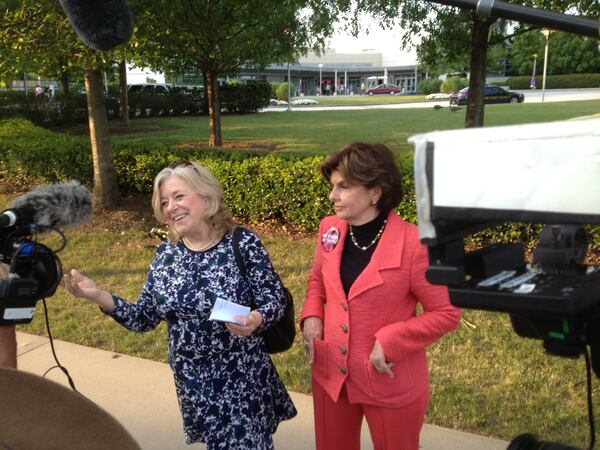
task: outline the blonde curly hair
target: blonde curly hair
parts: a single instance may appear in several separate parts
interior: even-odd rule
[[[196,192],[207,200],[208,206],[205,212],[205,220],[208,225],[219,234],[229,232],[235,227],[230,212],[224,203],[221,185],[217,178],[203,166],[195,161],[183,160],[172,164],[160,171],[155,178],[154,182],[152,200],[152,205],[155,217],[161,223],[166,223],[167,219],[163,212],[161,205],[160,192],[160,188],[163,182],[168,178],[174,176],[180,177],[191,187],[192,191]],[[169,227],[168,234],[169,241],[174,242],[181,238],[176,231]]]

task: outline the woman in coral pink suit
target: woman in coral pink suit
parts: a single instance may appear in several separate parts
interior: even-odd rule
[[[330,199],[333,203],[336,215],[324,218],[321,223],[301,318],[304,341],[312,366],[312,380],[317,450],[359,450],[362,418],[366,417],[375,450],[418,450],[419,436],[429,399],[429,389],[426,347],[457,326],[461,313],[450,304],[446,287],[432,285],[424,278],[428,261],[426,248],[420,244],[416,226],[406,222],[394,212],[402,198],[401,177],[390,150],[386,146],[355,142],[330,155],[321,165],[321,172],[331,185]],[[422,313],[417,314],[417,304],[422,305]]]

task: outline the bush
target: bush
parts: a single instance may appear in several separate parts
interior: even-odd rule
[[[587,88],[596,88],[600,87],[600,74],[571,74],[569,75],[550,75],[546,77],[546,88],[551,89]],[[506,82],[510,89],[517,89],[521,90],[530,88],[531,77],[527,76],[520,76],[518,77],[509,77]],[[536,76],[538,90],[542,87],[542,76]]]
[[[268,82],[256,81],[251,81],[245,84],[238,83],[225,85],[220,88],[221,107],[226,111],[232,113],[253,113],[269,105],[271,96],[271,87]]]
[[[443,82],[442,80],[434,78],[427,78],[418,83],[417,90],[418,94],[426,95],[434,93],[439,93]]]
[[[87,101],[85,95],[75,94],[66,96],[58,95],[53,98],[45,97],[40,100],[31,95],[25,96],[24,93],[2,92],[0,96],[0,117],[20,117],[25,118],[38,125],[49,126],[87,121]],[[206,114],[202,89],[173,88],[168,94],[130,93],[128,97],[130,118],[136,118],[190,115]],[[271,97],[271,87],[268,83],[256,81],[245,84],[236,83],[223,86],[220,90],[221,107],[227,112],[236,113],[250,113],[255,112],[269,105]],[[119,97],[108,96],[104,99],[108,119],[119,119]]]
[[[333,212],[327,196],[329,187],[316,168],[324,157],[316,156],[299,158],[272,154],[258,156],[250,153],[218,151],[192,150],[158,144],[148,144],[142,148],[137,144],[114,144],[113,159],[121,192],[151,193],[154,176],[168,164],[181,159],[194,159],[205,165],[221,182],[226,203],[236,216],[253,223],[269,220],[275,220],[309,230],[315,231],[321,218]],[[0,120],[0,178],[29,187],[33,184],[63,182],[74,178],[91,188],[93,175],[89,141],[85,138],[53,133],[38,127],[23,119]],[[493,242],[522,241],[532,248],[539,233],[540,225],[510,223],[491,229],[487,229],[467,239],[469,245],[481,246]],[[397,162],[403,177],[404,198],[397,210],[403,218],[413,223],[417,222],[413,170],[412,153],[406,152],[401,155]],[[600,248],[600,226],[587,227],[595,249]]]
[[[271,98],[277,98],[277,91],[281,83],[277,82],[271,82]]]
[[[291,94],[291,96],[294,96],[295,91],[295,87],[289,83],[285,82],[280,84],[277,89],[276,98],[279,100],[288,101],[288,92],[292,93]],[[288,90],[289,87],[289,91]]]
[[[468,80],[465,78],[461,78],[457,76],[453,76],[444,81],[441,86],[441,92],[450,94],[456,91],[468,86]]]

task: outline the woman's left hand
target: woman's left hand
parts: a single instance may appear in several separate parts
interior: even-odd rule
[[[247,337],[257,329],[259,328],[263,321],[262,316],[258,311],[255,310],[250,312],[248,316],[245,317],[241,316],[236,316],[235,319],[240,323],[227,322],[226,326],[233,335],[240,337]]]
[[[395,364],[395,363],[387,361],[384,351],[381,345],[377,339],[376,339],[372,350],[369,356],[369,361],[375,368],[379,373],[383,373],[387,374],[391,378],[395,377],[391,369]]]

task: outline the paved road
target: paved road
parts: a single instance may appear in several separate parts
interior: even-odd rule
[[[432,108],[436,105],[444,107],[448,106],[448,100],[442,100],[440,101],[434,101],[407,103],[388,104],[366,105],[330,106],[291,106],[292,111],[316,111],[339,110],[389,109],[422,108]],[[544,102],[556,102],[582,100],[600,100],[600,88],[588,89],[560,89],[546,90],[544,96]],[[526,103],[541,103],[542,97],[542,90],[526,90],[524,91],[515,91],[524,93]],[[262,112],[280,112],[287,111],[287,107],[275,107],[271,106],[264,109]]]

